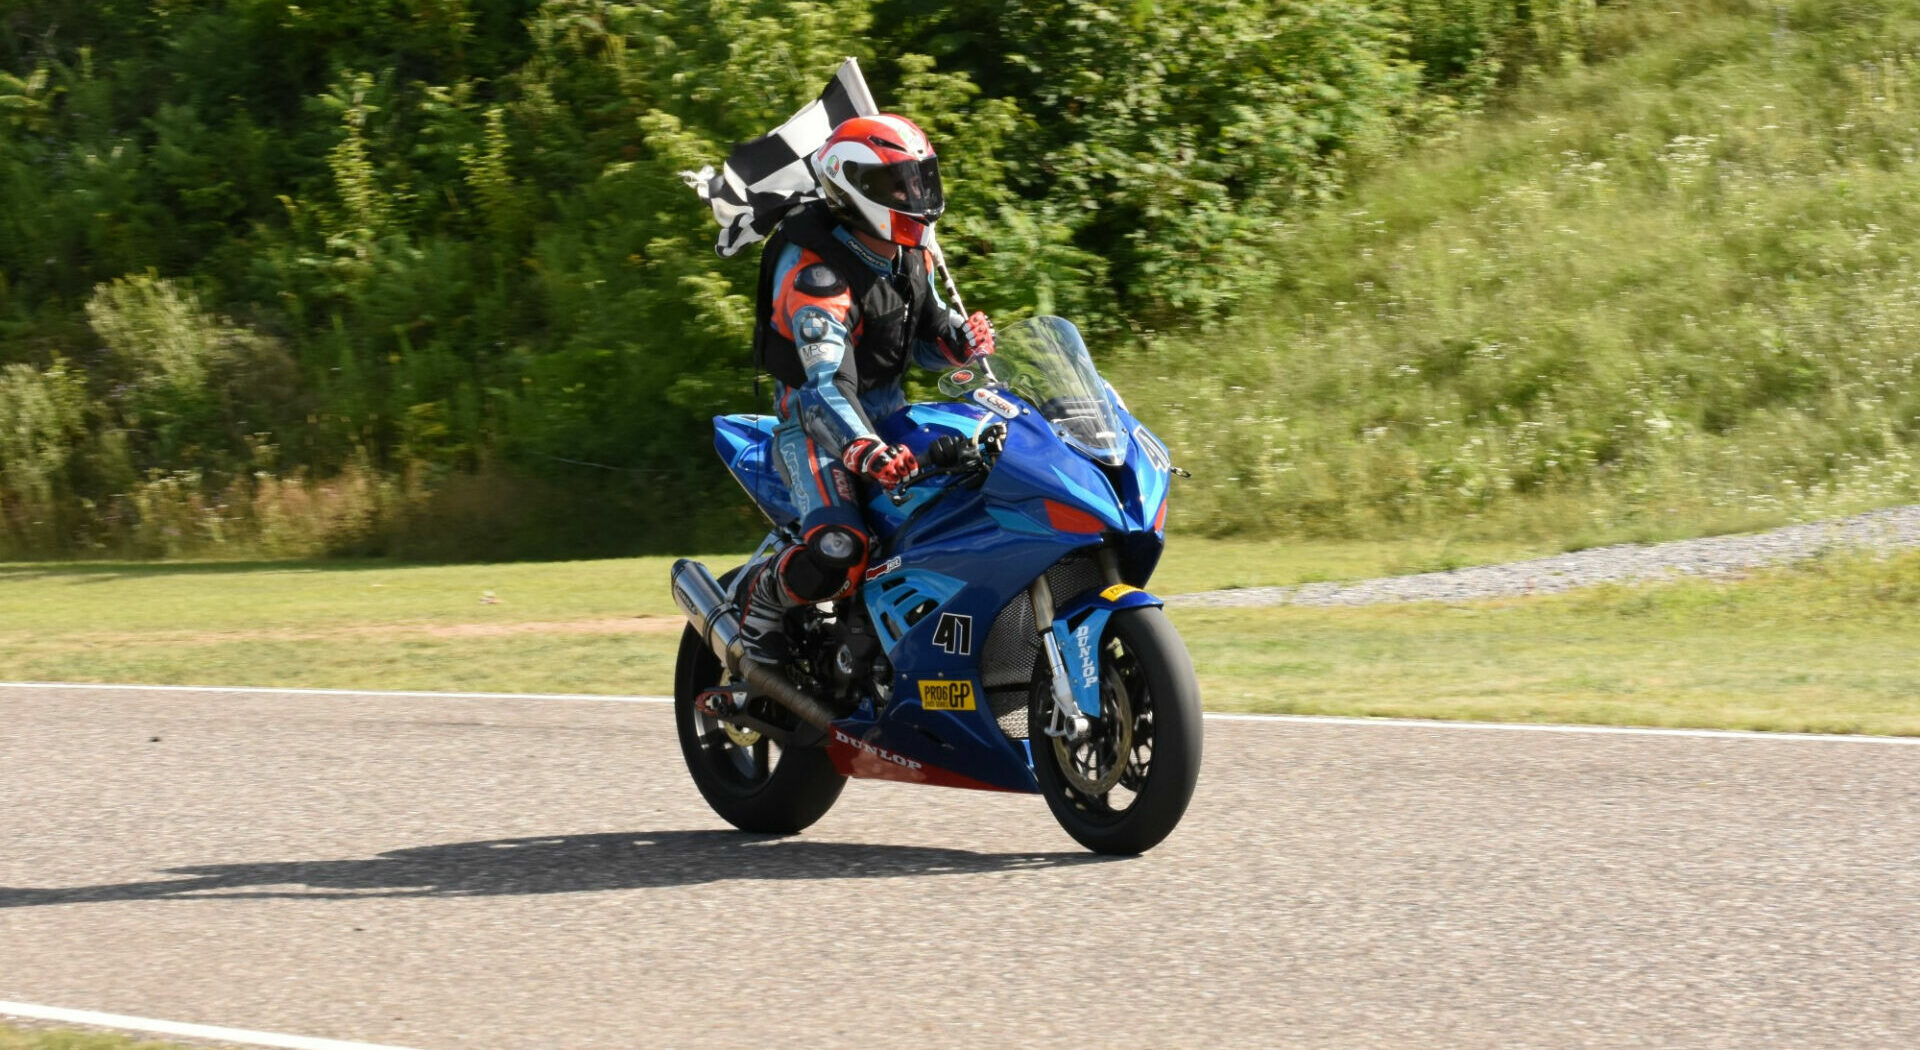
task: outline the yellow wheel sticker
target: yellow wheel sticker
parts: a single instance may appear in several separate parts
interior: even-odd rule
[[[1113,585],[1100,592],[1100,598],[1109,601],[1116,601],[1128,594],[1138,592],[1140,588],[1122,583]]]

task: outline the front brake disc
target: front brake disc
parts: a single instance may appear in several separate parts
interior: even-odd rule
[[[1115,786],[1126,772],[1132,756],[1133,728],[1132,709],[1124,682],[1110,665],[1101,669],[1102,712],[1090,735],[1077,743],[1071,743],[1064,737],[1053,738],[1053,745],[1058,766],[1070,786],[1083,795],[1101,797]]]

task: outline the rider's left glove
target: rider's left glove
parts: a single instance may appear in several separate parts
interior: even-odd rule
[[[903,445],[888,446],[873,437],[860,437],[849,443],[842,451],[842,462],[854,474],[872,479],[886,489],[892,489],[918,470],[918,463],[912,451]]]

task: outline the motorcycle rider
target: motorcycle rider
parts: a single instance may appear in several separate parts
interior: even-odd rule
[[[839,125],[809,161],[825,197],[788,215],[763,248],[754,341],[755,363],[774,377],[778,420],[773,436],[778,468],[800,516],[800,539],[747,567],[736,594],[748,659],[777,665],[785,656],[784,621],[794,607],[852,596],[863,580],[871,545],[855,478],[892,488],[919,469],[911,450],[882,441],[873,423],[906,406],[900,379],[909,361],[941,372],[994,351],[994,332],[984,312],[965,317],[948,307],[933,285],[929,241],[945,205],[935,152],[920,128],[901,116],[886,114],[852,118]]]

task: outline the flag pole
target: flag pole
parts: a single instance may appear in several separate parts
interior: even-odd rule
[[[951,300],[952,307],[963,316],[968,315],[956,284],[947,265],[943,250],[939,247],[937,237],[933,230],[929,228],[927,246]]]
[[[950,272],[933,230],[929,229],[928,250],[942,278],[951,300],[951,307],[964,318],[968,315],[956,284]],[[973,360],[973,364],[985,374],[989,382],[998,382],[989,357],[982,356]]]
[[[847,83],[849,98],[858,113],[869,116],[877,115],[880,111],[865,81],[856,58],[849,56],[844,59],[841,75],[850,74]]]

